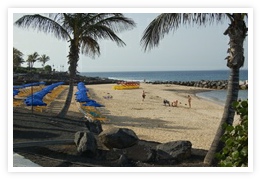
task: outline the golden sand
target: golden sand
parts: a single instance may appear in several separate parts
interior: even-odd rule
[[[209,149],[221,119],[223,112],[223,106],[197,97],[194,92],[201,90],[207,90],[201,88],[173,85],[157,85],[141,83],[140,89],[124,90],[115,90],[112,88],[113,84],[93,85],[87,85],[86,87],[90,90],[89,92],[90,98],[95,100],[99,103],[104,105],[106,107],[98,108],[100,112],[108,118],[110,122],[103,123],[103,130],[113,126],[115,127],[128,128],[133,130],[139,138],[150,141],[165,142],[180,140],[189,140],[192,144],[193,148]],[[179,100],[178,107],[164,106],[163,102],[164,98],[170,101]],[[192,96],[192,107],[189,108],[187,95]],[[142,101],[142,95],[143,89],[146,93],[146,97],[144,101]],[[106,98],[108,94],[114,97],[110,99]],[[72,103],[70,109],[74,108],[77,110]]]

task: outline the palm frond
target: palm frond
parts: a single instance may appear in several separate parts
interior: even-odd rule
[[[123,40],[116,35],[117,32],[121,32],[121,31],[135,27],[135,22],[132,20],[123,16],[121,13],[88,13],[84,14],[81,14],[78,23],[81,24],[80,29],[79,27],[78,32],[80,35],[80,40],[83,46],[84,43],[84,47],[82,49],[82,53],[86,54],[92,52],[90,56],[94,57],[96,51],[98,50],[98,56],[100,52],[100,50],[98,44],[96,44],[98,39],[109,39],[117,43],[118,46],[122,46],[126,45]],[[90,49],[92,50],[87,49],[87,44]],[[92,44],[96,45],[92,47],[91,44]]]
[[[81,50],[82,54],[88,55],[93,58],[94,58],[96,54],[97,55],[99,56],[100,54],[100,47],[97,41],[94,39],[88,36],[85,36],[81,38],[82,42]]]
[[[47,17],[37,14],[33,15],[26,15],[17,20],[14,24],[18,26],[18,27],[27,28],[31,28],[39,30],[49,34],[49,33],[53,34],[56,38],[61,39],[69,39],[70,37],[70,36],[66,30],[57,22]]]
[[[39,61],[43,63],[44,64],[51,59],[50,58],[50,57],[44,54],[40,57],[39,56]]]
[[[23,53],[17,49],[13,47],[13,54],[16,56],[23,56]]]
[[[89,25],[85,30],[86,34],[96,40],[101,39],[109,39],[117,43],[118,46],[122,46],[126,45],[123,40],[122,40],[115,34],[113,30],[108,27],[103,25],[96,24],[94,25]],[[83,35],[84,37],[84,34]]]
[[[143,34],[142,38],[140,42],[143,46],[144,50],[151,49],[158,46],[161,39],[163,39],[166,33],[167,34],[173,30],[173,31],[177,30],[180,26],[181,25],[192,25],[190,26],[196,25],[203,26],[201,25],[211,24],[215,22],[220,23],[225,17],[226,19],[226,15],[221,13],[163,13],[158,16],[148,25]]]
[[[124,30],[129,30],[134,28],[135,26],[136,28],[136,23],[131,19],[123,16],[121,13],[116,13],[118,14],[107,14],[103,15],[108,17],[104,18],[97,22],[97,24],[105,25],[106,26],[113,30],[115,33],[120,32]]]
[[[100,14],[94,13],[90,13],[86,14],[83,14],[82,19],[82,28],[81,26],[82,32],[80,33],[84,34],[88,31],[88,27],[90,26],[94,26],[98,25],[101,26],[105,26],[109,28],[116,33],[117,33],[121,32],[125,30],[129,30],[135,27],[136,25],[134,21],[133,20],[123,16],[121,13],[98,13]]]

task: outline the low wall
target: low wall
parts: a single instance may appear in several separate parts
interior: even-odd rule
[[[217,80],[213,81],[207,80],[202,80],[198,81],[158,81],[148,82],[146,83],[157,84],[171,84],[187,86],[191,86],[204,88],[215,89],[227,89],[228,84],[228,80]],[[239,84],[239,88],[243,90],[244,89],[248,89],[248,82],[247,80],[245,81],[240,81]]]

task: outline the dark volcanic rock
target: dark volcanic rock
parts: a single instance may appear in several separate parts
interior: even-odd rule
[[[190,157],[191,155],[191,151],[192,143],[189,141],[171,141],[173,142],[169,142],[157,145],[156,149],[157,151],[157,158],[159,161],[164,160],[174,160],[181,161]]]
[[[95,121],[90,122],[92,121],[86,121],[85,124],[88,130],[93,133],[95,134],[99,134],[103,131],[102,129],[101,122],[97,120],[93,120]]]
[[[122,128],[111,128],[99,134],[99,139],[104,145],[110,149],[115,148],[121,149],[126,148],[132,146],[138,142],[138,138],[134,131],[130,130],[132,129]]]
[[[86,155],[91,157],[95,155],[97,150],[97,142],[95,137],[91,132],[85,131],[87,132],[81,132],[79,131],[75,133],[75,137],[74,141],[77,147],[77,152],[81,154],[82,155]]]

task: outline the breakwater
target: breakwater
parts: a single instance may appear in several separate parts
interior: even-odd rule
[[[158,84],[171,84],[187,86],[191,86],[204,88],[215,89],[219,89],[219,90],[223,89],[227,89],[228,84],[228,80],[217,80],[213,81],[207,80],[201,80],[199,81],[159,81],[147,82],[145,83]],[[240,81],[239,84],[239,89],[244,90],[248,89],[248,82],[247,80],[245,81]]]

